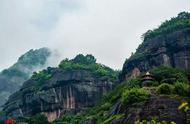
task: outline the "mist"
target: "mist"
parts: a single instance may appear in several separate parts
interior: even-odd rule
[[[48,47],[58,52],[49,60],[50,66],[56,66],[62,58],[72,58],[80,53],[87,54],[92,54],[97,58],[98,62],[109,66],[115,69],[121,69],[124,62],[138,46],[142,41],[140,38],[143,33],[150,29],[155,28],[165,20],[175,16],[180,12],[185,11],[190,12],[190,0],[158,0],[156,1],[150,0],[85,0],[13,0],[0,0],[0,50],[1,48],[0,56],[1,60],[0,65],[0,70],[6,68],[15,63],[18,57],[30,49],[34,49],[42,47]]]

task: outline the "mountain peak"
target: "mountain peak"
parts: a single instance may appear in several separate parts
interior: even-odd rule
[[[42,48],[34,50],[32,49],[27,52],[21,56],[15,64],[7,69],[4,69],[0,74],[0,106],[7,100],[9,95],[14,92],[18,90],[24,81],[28,79],[32,74],[35,71],[39,71],[37,70],[42,69],[45,67],[47,60],[50,56],[51,53],[49,49],[47,48]]]

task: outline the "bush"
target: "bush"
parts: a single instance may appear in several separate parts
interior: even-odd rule
[[[141,86],[145,86],[149,87],[154,86],[158,86],[160,84],[156,81],[144,81],[141,85]]]
[[[172,85],[165,83],[164,83],[159,86],[158,87],[157,92],[160,94],[168,94],[168,95],[172,93],[173,89]]]
[[[91,64],[95,64],[96,63],[96,59],[93,55],[89,54],[88,53],[85,57],[83,54],[80,54],[76,56],[72,61],[75,63],[84,64],[88,64],[86,65]]]
[[[176,83],[176,78],[165,78],[167,79],[163,79],[160,83],[161,84],[165,83],[170,84],[174,84],[175,81]]]
[[[189,96],[190,90],[190,86],[189,85],[185,83],[180,83],[178,82],[174,84],[174,92],[173,90],[174,93],[179,95],[182,96]]]
[[[48,120],[46,119],[48,118],[43,115],[39,114],[35,116],[34,117],[27,120],[27,123],[30,124],[49,124]]]
[[[142,37],[144,40],[145,41],[146,41],[159,35],[167,34],[168,33],[178,30],[185,28],[190,26],[190,13],[186,12],[183,12],[179,13],[177,17],[172,18],[169,20],[167,20],[164,22],[157,28],[153,30],[149,30],[145,33],[142,36]]]
[[[111,77],[111,79],[117,79],[119,71],[118,73],[118,71],[114,71],[114,70],[104,65],[96,63],[96,59],[91,55],[87,55],[85,56],[81,54],[77,55],[74,59],[69,60],[69,59],[62,60],[60,64],[59,63],[59,68],[65,70],[88,70],[95,74],[97,74],[99,76],[103,76],[107,77],[106,76]]]
[[[84,115],[83,117],[80,113],[75,114],[77,115],[65,114],[64,114],[62,118],[58,120],[56,120],[50,124],[83,124],[84,119]]]
[[[149,93],[145,90],[144,89],[132,88],[133,89],[127,90],[122,94],[122,96],[121,100],[123,104],[125,104],[129,105],[135,103],[144,101],[149,97]]]
[[[155,79],[156,80],[162,84],[163,83],[174,84],[176,82],[186,82],[184,83],[188,82],[188,78],[184,70],[183,69],[175,68],[168,67],[164,66],[160,66],[160,67],[155,68],[150,72],[154,75]]]

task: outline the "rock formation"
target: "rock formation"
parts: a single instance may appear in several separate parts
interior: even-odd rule
[[[40,69],[46,68],[47,61],[50,56],[51,53],[49,49],[47,48],[39,48],[41,49],[33,50],[33,49],[22,55],[14,65],[7,69],[3,70],[0,74],[0,108],[5,103],[9,96],[10,95],[16,91],[22,86],[23,82],[30,78],[30,77],[34,71],[36,71]]]
[[[167,34],[157,36],[142,43],[137,50],[135,54],[130,57],[124,64],[121,77],[121,80],[129,79],[141,73],[138,72],[144,72],[161,65],[171,66],[172,67],[189,68],[190,66],[190,28],[186,28],[184,29]]]
[[[97,74],[92,71],[84,69],[71,69],[67,70],[59,68],[49,68],[44,72],[48,71],[52,77],[42,83],[39,83],[39,79],[36,79],[33,77],[24,83],[20,90],[12,95],[10,97],[8,101],[4,106],[3,110],[6,114],[7,117],[11,117],[15,118],[20,117],[29,117],[39,113],[43,114],[47,117],[50,122],[58,118],[65,113],[74,113],[85,109],[94,106],[97,100],[102,96],[112,89],[115,84],[116,84],[116,80],[108,76],[101,76]]]

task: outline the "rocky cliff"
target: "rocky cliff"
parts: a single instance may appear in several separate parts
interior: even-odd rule
[[[107,95],[94,107],[88,110],[83,113],[79,113],[73,116],[69,115],[65,116],[62,116],[62,120],[55,121],[53,124],[58,124],[64,122],[70,124],[70,123],[77,124],[143,124],[141,123],[147,124],[151,123],[172,124],[189,124],[189,117],[188,115],[190,111],[189,107],[189,103],[190,97],[189,98],[190,88],[190,84],[185,80],[188,80],[188,76],[190,72],[190,70],[178,69],[173,69],[175,68],[161,66],[154,69],[150,70],[154,76],[156,80],[153,80],[149,86],[142,87],[142,78],[143,77],[139,76],[131,80],[126,80],[120,84],[115,88]],[[166,83],[166,79],[170,79],[170,84]],[[185,112],[180,108],[186,108]],[[186,79],[183,81],[180,79]],[[158,81],[157,79],[162,79]]]
[[[3,110],[6,114],[6,116],[17,118],[18,117],[29,117],[34,115],[40,113],[46,116],[50,122],[58,118],[65,113],[71,113],[83,110],[89,107],[93,107],[98,99],[112,89],[115,84],[117,78],[110,75],[103,75],[96,70],[102,69],[105,71],[111,71],[116,74],[113,70],[111,70],[104,66],[93,62],[93,65],[92,63],[84,65],[80,62],[84,62],[84,60],[80,59],[80,55],[73,60],[65,60],[61,63],[59,68],[49,68],[38,73],[32,76],[32,78],[25,82],[19,91],[10,96],[9,100],[4,106]],[[88,59],[92,56],[86,56],[88,62],[93,59]],[[66,67],[69,63],[73,65]],[[93,71],[91,67],[95,68]]]
[[[58,124],[63,122],[70,123],[74,122],[74,124],[143,124],[157,123],[170,124],[189,124],[190,120],[189,113],[190,115],[189,101],[190,87],[189,83],[190,69],[189,70],[190,64],[190,13],[182,12],[178,16],[167,21],[162,24],[156,29],[147,31],[143,36],[143,42],[138,48],[136,52],[124,63],[122,71],[119,78],[120,78],[121,84],[117,87],[112,90],[107,96],[94,107],[83,113],[79,113],[73,116],[63,117],[62,120],[55,121],[53,124]],[[145,78],[143,74],[147,71],[150,71],[149,77]],[[142,85],[146,81],[147,85]],[[180,108],[185,108],[185,111]],[[66,118],[71,118],[70,120]]]
[[[122,72],[121,80],[130,79],[140,74],[140,72],[144,72],[161,65],[171,66],[172,67],[189,68],[190,66],[190,28],[188,27],[181,30],[175,31],[171,33],[166,34],[157,36],[142,43],[139,47],[134,55],[132,55],[129,59],[128,58],[124,64]]]
[[[40,48],[42,49],[33,50],[33,49],[22,55],[14,65],[7,69],[3,70],[0,74],[0,108],[5,103],[9,96],[10,95],[16,91],[22,86],[23,82],[30,78],[33,72],[46,67],[46,63],[51,53],[49,49],[47,48]]]

